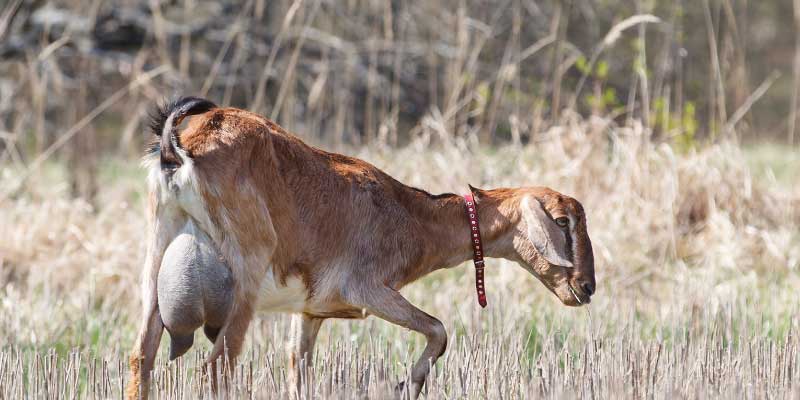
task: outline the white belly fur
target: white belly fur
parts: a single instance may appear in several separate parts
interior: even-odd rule
[[[304,284],[298,277],[292,276],[286,279],[285,285],[281,285],[275,279],[274,273],[271,269],[262,281],[259,293],[259,298],[257,310],[261,312],[284,312],[297,313],[301,312],[305,309],[308,293]]]

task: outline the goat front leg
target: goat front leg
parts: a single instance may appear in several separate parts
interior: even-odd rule
[[[313,352],[316,341],[321,325],[324,320],[323,318],[317,318],[304,314],[296,314],[292,316],[291,327],[291,332],[289,350],[289,358],[290,388],[294,388],[297,397],[302,399],[302,383],[307,381],[302,378],[307,377],[308,369],[312,366]]]
[[[420,357],[414,365],[411,374],[410,386],[407,386],[408,394],[414,399],[418,397],[431,367],[446,350],[447,344],[447,333],[441,321],[419,309],[404,298],[400,293],[393,289],[385,286],[377,288],[364,288],[355,296],[359,299],[353,305],[363,308],[369,313],[387,321],[422,334],[427,338],[427,344]]]

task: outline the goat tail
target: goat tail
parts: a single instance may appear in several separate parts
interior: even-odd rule
[[[185,117],[204,113],[218,107],[212,102],[205,99],[194,97],[183,97],[177,100],[163,104],[157,108],[151,117],[150,128],[153,134],[161,137],[156,147],[155,143],[151,149],[154,153],[157,149],[160,154],[160,163],[162,169],[174,169],[179,167],[184,163],[183,159],[186,155],[181,146],[178,135],[178,127]]]

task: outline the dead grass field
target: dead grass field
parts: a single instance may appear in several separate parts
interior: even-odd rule
[[[583,398],[799,398],[800,394],[800,295],[800,191],[797,154],[774,145],[745,150],[728,141],[683,153],[650,140],[641,125],[617,126],[608,120],[572,118],[540,135],[541,140],[526,146],[480,148],[472,138],[456,140],[438,133],[436,120],[429,120],[411,144],[399,149],[376,146],[344,151],[370,161],[406,183],[434,191],[463,191],[467,183],[483,187],[546,185],[579,198],[586,208],[597,265],[598,292],[589,308],[566,309],[533,278],[507,261],[489,260],[487,274],[489,307],[482,311],[475,302],[471,265],[438,272],[402,290],[412,302],[442,319],[450,334],[450,348],[431,376],[423,396],[430,399]],[[0,399],[33,398],[119,398],[126,378],[126,359],[139,318],[138,275],[144,252],[142,198],[145,180],[136,160],[103,160],[96,207],[70,197],[61,164],[48,164],[14,195],[0,200]],[[313,375],[305,383],[304,398],[384,398],[403,377],[423,342],[419,336],[371,317],[364,322],[328,321],[322,327]],[[285,375],[288,317],[266,316],[253,325],[227,397],[280,398],[288,397]],[[167,363],[165,353],[159,357],[154,377],[154,398],[193,398],[210,393],[198,362],[209,348],[204,342],[176,363]],[[0,164],[0,187],[16,182],[22,171]]]
[[[800,45],[790,43],[789,2],[521,1],[344,2],[287,0],[217,1],[11,1],[0,5],[0,399],[120,398],[127,378],[127,358],[139,321],[139,272],[144,254],[143,171],[138,167],[148,104],[176,94],[203,95],[222,105],[238,105],[271,117],[306,139],[371,162],[406,183],[434,192],[464,192],[468,183],[481,187],[544,185],[578,198],[586,209],[596,262],[598,289],[589,308],[564,308],[536,279],[507,261],[487,260],[488,309],[476,305],[472,265],[440,271],[402,290],[409,300],[443,321],[450,335],[448,352],[437,364],[422,396],[429,399],[694,398],[800,399],[800,153],[796,147],[763,143],[765,137],[795,141],[800,84]],[[328,321],[322,326],[313,372],[304,383],[302,398],[388,398],[422,348],[422,337],[371,317],[365,321]],[[287,398],[287,316],[271,315],[254,322],[225,398]],[[210,348],[203,338],[182,360],[167,364],[165,337],[154,373],[153,399],[212,398],[200,361]],[[796,30],[800,30],[800,1],[794,0]]]

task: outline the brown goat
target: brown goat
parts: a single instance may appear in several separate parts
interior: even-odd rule
[[[329,318],[363,318],[370,314],[425,335],[428,344],[413,368],[408,392],[417,397],[431,366],[445,351],[448,336],[441,322],[408,302],[397,290],[435,270],[457,266],[473,256],[463,197],[452,194],[435,195],[404,185],[365,161],[313,148],[264,117],[235,108],[219,108],[203,99],[184,98],[163,108],[153,122],[154,133],[162,137],[149,154],[149,238],[143,274],[143,321],[131,359],[132,377],[128,389],[129,398],[146,397],[149,378],[164,327],[156,288],[166,249],[190,222],[203,231],[232,273],[233,301],[207,361],[215,361],[227,351],[229,358],[239,355],[248,326],[256,311],[280,311],[294,313],[291,362],[296,375],[302,360],[308,364],[322,320]],[[485,255],[513,260],[536,277],[566,305],[575,306],[588,303],[595,289],[594,262],[583,209],[578,201],[546,188],[525,188],[482,190],[470,187],[478,208]],[[178,129],[183,118],[192,115],[185,128]]]

